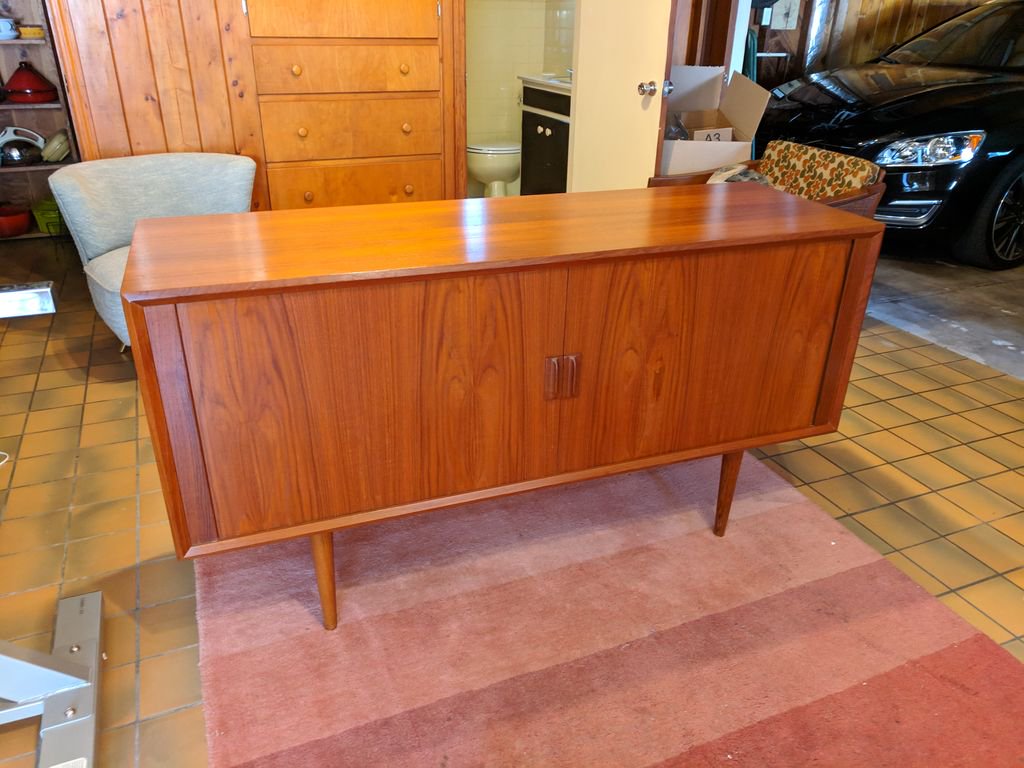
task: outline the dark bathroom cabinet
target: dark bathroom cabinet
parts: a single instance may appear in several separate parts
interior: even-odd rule
[[[570,96],[523,86],[521,195],[560,193],[567,191]]]

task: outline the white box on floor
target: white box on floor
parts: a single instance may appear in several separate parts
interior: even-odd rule
[[[739,73],[733,73],[727,86],[723,87],[724,67],[674,66],[671,77],[675,89],[668,99],[669,120],[675,114],[680,117],[691,138],[687,140],[665,141],[661,173],[665,175],[699,172],[750,159],[752,141],[768,103],[770,93]]]

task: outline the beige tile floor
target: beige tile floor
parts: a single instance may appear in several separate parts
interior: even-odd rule
[[[863,328],[838,433],[768,447],[753,453],[952,609],[1024,661],[1024,405],[1024,382],[869,318]]]
[[[104,593],[107,660],[102,681],[98,766],[200,766],[206,764],[192,566],[174,559],[151,448],[130,356],[119,353],[117,340],[95,316],[75,257],[68,249],[49,242],[0,254],[0,280],[57,279],[61,297],[56,315],[0,321],[0,448],[14,458],[0,469],[0,638],[47,651],[56,599],[100,588]],[[870,319],[865,326],[839,433],[755,452],[768,464],[952,608],[1024,661],[1024,383]],[[0,727],[0,768],[33,766],[37,723]]]

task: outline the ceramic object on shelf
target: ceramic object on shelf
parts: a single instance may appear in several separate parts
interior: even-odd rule
[[[17,70],[12,74],[5,84],[3,89],[9,102],[16,103],[36,104],[57,101],[57,88],[34,69],[29,62],[24,61],[19,63]]]
[[[17,30],[21,39],[43,39],[45,35],[43,28],[37,25],[24,25],[18,27]]]
[[[31,221],[30,213],[27,209],[4,206],[0,208],[0,237],[13,237],[25,234],[29,230]]]
[[[16,20],[9,18],[0,18],[0,40],[8,40],[17,39],[19,35]]]
[[[60,130],[50,136],[42,149],[42,160],[45,162],[59,162],[65,159],[70,153],[70,144],[68,135],[66,130]]]

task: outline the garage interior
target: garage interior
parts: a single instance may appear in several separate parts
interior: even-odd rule
[[[0,285],[53,281],[56,312],[0,319],[0,451],[10,457],[0,465],[0,639],[44,654],[52,648],[54,606],[59,599],[103,591],[105,640],[95,765],[200,767],[210,763],[201,676],[194,562],[177,558],[133,356],[97,314],[74,242],[65,232],[55,237],[0,239]],[[997,271],[963,264],[936,248],[885,240],[882,249],[837,432],[750,450],[755,457],[960,617],[1024,664],[1024,267]],[[747,0],[738,3],[678,0],[674,55],[677,64],[723,64],[744,59],[729,35],[748,16],[754,79],[769,89],[809,72],[865,61],[974,4],[863,0],[780,0],[770,13]],[[0,768],[36,765],[38,720],[0,725]],[[18,197],[29,185],[29,173],[0,174],[0,199]],[[155,151],[124,146],[109,154],[83,153],[82,160]],[[181,1],[182,9],[206,7],[200,0]]]

